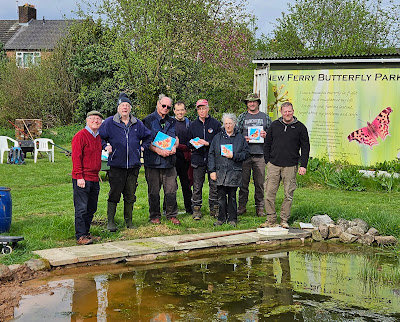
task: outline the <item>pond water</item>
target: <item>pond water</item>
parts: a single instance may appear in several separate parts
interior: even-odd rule
[[[397,258],[373,252],[361,253],[352,248],[325,245],[323,251],[306,246],[294,249],[267,250],[263,249],[247,252],[222,251],[202,258],[190,257],[172,262],[135,266],[122,264],[60,271],[44,282],[53,287],[53,291],[45,294],[24,297],[15,311],[15,321],[150,321],[154,322],[183,321],[400,321],[400,266]]]

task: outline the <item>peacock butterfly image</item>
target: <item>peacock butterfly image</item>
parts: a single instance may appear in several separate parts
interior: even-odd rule
[[[387,107],[379,113],[379,114],[371,123],[367,122],[367,126],[357,130],[351,133],[348,137],[349,143],[353,140],[357,140],[361,144],[369,145],[372,148],[373,145],[379,144],[377,140],[378,136],[384,140],[389,135],[389,125],[390,121],[389,118],[389,114],[393,111],[391,107]]]

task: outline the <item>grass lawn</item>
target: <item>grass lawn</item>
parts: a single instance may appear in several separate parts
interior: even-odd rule
[[[11,188],[13,221],[9,232],[0,235],[24,236],[25,240],[20,242],[12,254],[0,257],[0,262],[6,264],[19,263],[33,257],[33,250],[75,245],[74,228],[74,210],[72,197],[71,170],[72,166],[71,159],[56,149],[55,163],[50,163],[45,155],[35,164],[29,152],[25,165],[16,165],[0,164],[0,186]],[[299,187],[295,193],[291,221],[309,221],[314,214],[328,214],[334,219],[341,217],[346,219],[361,218],[385,234],[391,234],[400,238],[400,192],[358,192],[319,188]],[[98,208],[92,227],[92,234],[101,236],[103,241],[123,240],[175,234],[184,234],[235,229],[227,225],[213,227],[214,220],[208,214],[208,188],[205,184],[202,210],[204,217],[199,221],[193,221],[190,215],[184,213],[183,201],[180,187],[178,191],[179,218],[183,224],[177,227],[163,219],[162,225],[154,226],[149,223],[147,188],[143,169],[140,173],[137,194],[137,201],[134,207],[133,222],[139,229],[128,230],[124,228],[122,202],[118,206],[116,220],[119,229],[117,233],[111,233],[106,230],[106,209],[109,186],[103,171]],[[247,214],[240,216],[237,229],[257,228],[265,219],[256,217],[253,196],[254,191],[251,185],[249,205]],[[277,206],[281,203],[283,196],[282,189],[278,191]]]

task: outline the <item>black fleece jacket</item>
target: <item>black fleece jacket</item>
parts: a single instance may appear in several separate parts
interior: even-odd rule
[[[294,116],[294,121],[289,124],[284,123],[282,117],[277,120],[273,121],[267,133],[264,145],[264,155],[265,163],[270,162],[276,166],[284,167],[293,166],[300,164],[301,167],[307,167],[308,160],[309,156],[310,146],[309,138],[307,129],[304,124],[299,121]]]

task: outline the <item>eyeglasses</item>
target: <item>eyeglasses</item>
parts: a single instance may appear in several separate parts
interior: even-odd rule
[[[164,108],[171,109],[171,106],[163,104],[161,106]]]

